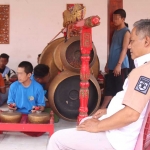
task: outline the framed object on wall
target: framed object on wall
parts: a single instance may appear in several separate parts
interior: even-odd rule
[[[8,5],[0,5],[0,44],[9,44],[9,10],[10,6]]]

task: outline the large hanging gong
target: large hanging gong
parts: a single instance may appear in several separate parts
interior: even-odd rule
[[[78,36],[74,36],[76,37],[72,37],[65,42],[62,43],[61,46],[60,56],[62,63],[66,69],[74,72],[80,72],[81,62],[81,58],[80,41],[80,37]],[[94,44],[93,45],[93,49],[91,50],[90,57],[91,58],[90,61],[90,67],[92,66],[95,60],[96,54],[96,50]]]
[[[51,107],[56,114],[62,118],[66,120],[72,121],[76,121],[77,117],[79,113],[80,100],[79,99],[80,81],[80,75],[76,73],[68,71],[64,71],[55,77],[51,83],[49,89],[49,102]],[[95,78],[91,74],[90,79],[89,95],[88,106],[88,115],[90,115],[94,113],[98,108],[100,103],[101,94],[99,85]]]
[[[50,81],[58,74],[59,70],[56,66],[54,62],[53,55],[55,49],[63,40],[64,42],[64,38],[59,38],[55,40],[48,44],[43,51],[40,58],[40,64],[45,64],[49,66],[50,68]]]
[[[100,65],[98,56],[96,56],[94,63],[90,69],[91,74],[97,79],[98,77],[99,72],[100,68]]]
[[[55,49],[53,54],[54,62],[57,67],[60,71],[62,71],[70,69],[71,68],[65,68],[65,64],[62,63],[64,62],[62,62],[60,54],[63,49],[64,49],[63,47],[65,43],[63,40]],[[90,69],[91,75],[92,73],[95,77],[96,79],[98,76],[98,75],[100,67],[98,56],[97,55],[93,57],[95,57],[95,60],[89,65],[91,65]],[[74,59],[78,59],[80,60],[78,57],[82,55],[81,54],[79,51],[79,56],[73,56],[78,58],[74,58]],[[79,70],[78,68],[77,68],[72,69],[75,71],[75,69],[77,73]],[[77,37],[77,47],[80,48],[78,47],[79,45],[78,46],[79,42],[78,40],[79,40]],[[78,62],[81,63],[81,61]]]
[[[80,49],[80,41],[79,37],[71,37],[66,43],[64,37],[63,37],[55,40],[48,44],[43,51],[40,58],[40,63],[48,65],[50,68],[50,74],[51,74],[50,78],[50,82],[52,81],[54,77],[58,74],[58,72],[65,70],[71,70],[79,73],[80,69],[81,62],[80,58],[81,54]],[[97,78],[99,70],[99,62],[94,45],[93,44],[93,49],[91,52],[90,57],[91,55],[90,66],[90,70],[93,75]]]

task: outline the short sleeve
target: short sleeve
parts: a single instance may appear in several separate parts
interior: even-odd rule
[[[123,100],[123,104],[128,106],[140,113],[142,112],[150,98],[150,73],[145,73],[145,67],[144,69],[139,68],[141,69],[136,69],[130,73],[129,77],[128,78],[128,84],[126,92]],[[148,72],[147,70],[146,72]]]
[[[8,97],[7,104],[14,103],[15,103],[15,95],[16,87],[15,89],[16,85],[15,86],[16,83],[15,82],[11,84],[9,91]]]

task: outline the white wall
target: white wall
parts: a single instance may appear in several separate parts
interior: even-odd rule
[[[141,19],[150,19],[150,0],[124,0],[123,2],[123,6],[126,11],[127,14],[126,21],[129,25],[130,31],[133,27],[133,23]]]
[[[107,55],[107,0],[49,0],[0,0],[0,4],[10,4],[10,44],[0,44],[0,53],[6,53],[10,55],[10,60],[8,66],[13,69],[16,70],[18,64],[23,60],[27,60],[31,62],[35,67],[36,63],[37,55],[42,52],[42,51],[47,44],[62,28],[62,21],[63,23],[62,13],[66,8],[66,3],[83,3],[86,7],[87,11],[85,16],[88,17],[94,15],[99,15],[101,18],[101,22],[100,26],[93,28],[93,40],[96,47],[97,51],[100,61],[102,71],[106,63]],[[124,0],[124,8],[127,12],[127,17],[126,22],[128,22],[131,30],[133,22],[142,18],[149,18],[150,12],[149,5],[150,7],[150,0]]]
[[[94,15],[99,15],[101,18],[101,25],[97,27],[93,28],[93,40],[97,49],[100,59],[101,63],[101,67],[104,66],[107,50],[107,45],[106,47],[107,39],[107,0],[101,0],[101,2],[98,0],[71,0],[73,1],[67,0],[0,0],[0,4],[10,4],[10,44],[0,44],[0,53],[6,53],[10,55],[10,60],[8,66],[16,70],[18,64],[23,60],[27,60],[33,63],[34,67],[36,64],[37,54],[41,53],[44,48],[49,42],[62,28],[62,21],[63,23],[62,13],[66,8],[66,4],[70,3],[83,3],[86,7],[87,11],[85,16],[88,17]]]

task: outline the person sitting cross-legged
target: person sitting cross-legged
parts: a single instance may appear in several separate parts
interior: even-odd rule
[[[50,138],[47,148],[47,150],[134,150],[141,127],[146,113],[147,108],[150,98],[150,70],[149,72],[150,64],[150,19],[143,19],[134,23],[134,27],[131,33],[130,42],[128,47],[130,50],[132,59],[134,59],[135,67],[131,72],[125,81],[123,86],[123,90],[117,93],[112,99],[107,109],[101,109],[96,112],[92,117],[83,119],[83,120],[76,128],[70,129],[66,129],[55,132]]]
[[[18,79],[19,80],[11,84],[9,91],[9,93],[7,102],[9,109],[12,109],[22,113],[23,114],[28,114],[34,112],[35,112],[34,107],[36,106],[40,107],[40,110],[43,111],[45,106],[44,93],[43,89],[41,85],[35,81],[30,79],[31,76],[33,71],[33,67],[31,63],[27,61],[22,61],[18,66],[17,73]],[[15,107],[10,107],[13,105]]]

